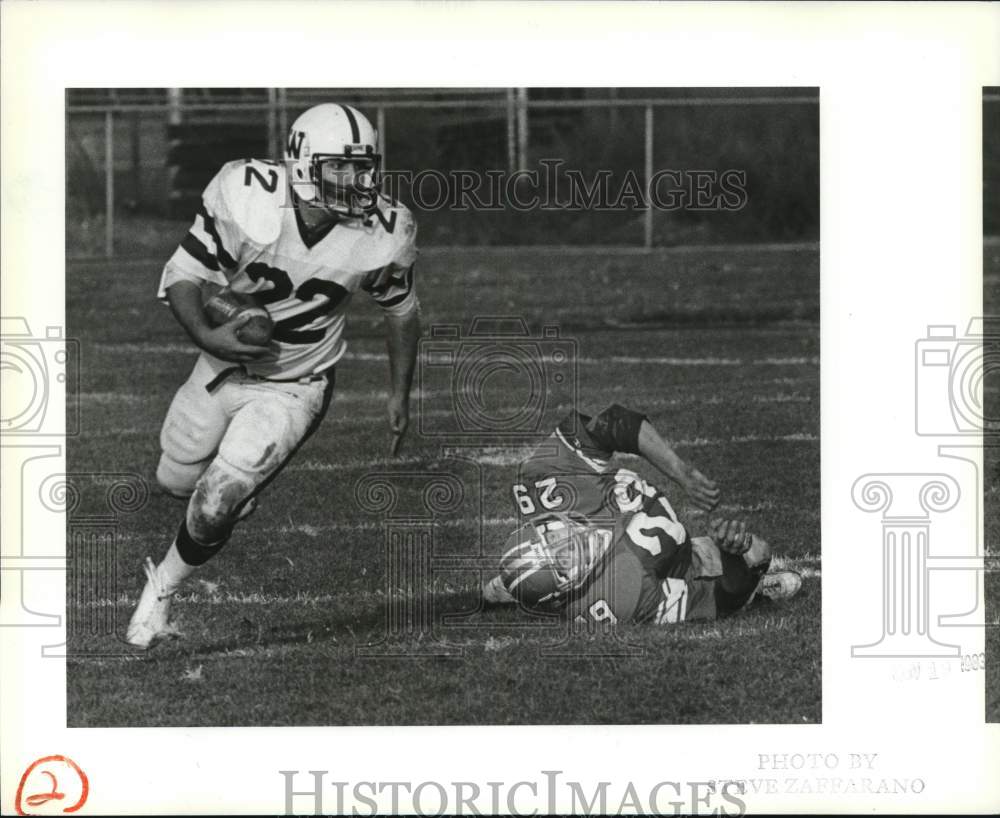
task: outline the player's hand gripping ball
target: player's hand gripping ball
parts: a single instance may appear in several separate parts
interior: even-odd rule
[[[720,550],[735,555],[742,555],[752,546],[753,536],[747,529],[746,522],[741,520],[715,518],[710,523],[710,536]]]
[[[266,309],[257,303],[252,295],[237,292],[228,287],[218,291],[205,302],[205,310],[210,321],[217,326],[237,321],[236,337],[245,344],[263,346],[270,342],[274,329],[274,323]]]

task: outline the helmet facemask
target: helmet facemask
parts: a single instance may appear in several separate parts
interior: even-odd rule
[[[575,523],[567,525],[555,521],[538,526],[541,540],[537,547],[556,578],[558,592],[562,595],[578,590],[586,581],[610,545],[611,532],[605,529],[581,526]]]
[[[568,518],[556,518],[526,526],[512,536],[512,540],[520,543],[506,553],[501,562],[501,576],[508,590],[526,605],[557,605],[565,601],[568,596],[584,586],[601,560],[610,548],[613,536],[609,529],[583,525]]]
[[[376,206],[379,186],[380,156],[374,153],[347,153],[343,154],[313,154],[310,161],[310,178],[316,190],[315,204],[346,218],[365,218]]]

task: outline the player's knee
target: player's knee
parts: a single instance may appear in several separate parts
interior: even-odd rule
[[[289,428],[291,423],[287,409],[279,403],[270,401],[261,401],[249,405],[235,418],[220,446],[219,456],[234,468],[249,475],[266,476],[275,470],[286,456],[288,451]]]
[[[176,497],[187,498],[191,496],[195,489],[197,482],[205,471],[210,461],[203,461],[196,463],[180,463],[164,452],[161,456],[156,473],[157,482],[163,491]]]
[[[222,409],[208,398],[202,387],[194,387],[188,382],[177,393],[167,413],[160,435],[161,449],[170,459],[180,464],[203,464],[211,460],[225,432],[228,421]]]
[[[227,539],[239,516],[239,511],[243,504],[253,493],[255,486],[253,481],[218,463],[213,463],[197,483],[188,505],[187,516],[188,530],[193,539],[204,544],[216,543]]]

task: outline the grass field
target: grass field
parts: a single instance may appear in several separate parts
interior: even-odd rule
[[[143,579],[140,565],[147,553],[159,560],[183,515],[184,504],[156,492],[153,476],[163,413],[196,357],[179,327],[154,297],[160,262],[72,262],[67,269],[68,333],[81,341],[81,435],[70,443],[70,472],[135,472],[152,487],[146,508],[121,518],[116,555],[118,586],[113,600],[69,601],[84,618],[86,604],[114,605],[118,635],[74,635],[68,669],[68,723],[72,726],[819,722],[821,716],[819,353],[819,260],[816,248],[722,248],[642,253],[427,250],[418,266],[425,330],[445,323],[467,327],[474,316],[519,315],[534,334],[552,323],[575,345],[575,382],[546,409],[548,419],[568,410],[574,388],[584,409],[597,410],[613,400],[643,410],[682,453],[723,486],[723,510],[744,515],[781,555],[778,561],[805,573],[804,591],[787,606],[758,609],[719,623],[623,629],[616,641],[598,634],[572,633],[553,621],[528,621],[512,610],[476,611],[479,573],[468,558],[498,550],[514,521],[509,489],[524,443],[497,439],[462,452],[442,449],[449,439],[417,432],[447,430],[454,410],[449,392],[428,386],[414,401],[414,430],[397,459],[386,457],[386,365],[379,313],[360,295],[348,321],[349,355],[338,367],[336,393],[327,421],[262,497],[261,508],[179,595],[174,610],[186,637],[142,655],[119,642]],[[435,520],[432,585],[414,604],[433,604],[433,627],[422,637],[391,638],[384,647],[413,653],[448,644],[451,656],[358,656],[355,648],[379,642],[387,630],[387,555],[384,518],[358,505],[357,483],[374,473],[387,474],[400,493],[398,514],[420,512],[421,480],[451,472],[463,482],[458,507]],[[706,523],[672,486],[664,486],[692,533],[702,533]],[[519,384],[497,381],[488,400],[517,402]],[[649,468],[632,458],[624,463],[655,479]]]

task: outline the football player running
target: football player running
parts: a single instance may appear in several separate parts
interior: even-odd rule
[[[334,367],[345,351],[343,332],[347,307],[360,288],[383,308],[388,341],[390,380],[388,416],[395,449],[408,427],[408,405],[420,328],[419,307],[413,283],[416,226],[410,211],[379,192],[380,157],[378,135],[364,115],[348,105],[322,104],[305,111],[291,126],[283,163],[250,159],[226,163],[208,185],[192,228],[163,269],[159,292],[201,353],[189,378],[176,393],[162,426],[157,481],[166,492],[188,500],[186,514],[164,558],[157,566],[147,557],[144,567],[147,581],[127,630],[126,641],[143,649],[177,632],[169,622],[171,597],[194,569],[211,559],[230,538],[234,525],[254,508],[256,497],[316,429],[328,409],[334,386]],[[240,341],[240,318],[212,327],[203,308],[205,294],[227,286],[265,305],[274,322],[273,342],[259,346]]]
[[[526,458],[511,492],[523,525],[508,538],[498,574],[483,586],[484,599],[492,604],[519,603],[527,608],[562,611],[577,622],[668,624],[727,616],[745,609],[758,592],[774,601],[788,599],[801,589],[801,575],[791,571],[767,573],[772,556],[767,542],[748,531],[744,521],[715,518],[710,524],[710,537],[691,538],[664,494],[631,470],[609,466],[613,453],[639,454],[683,488],[694,505],[708,512],[716,507],[720,494],[715,483],[684,462],[641,414],[614,404],[594,417],[573,413]]]

